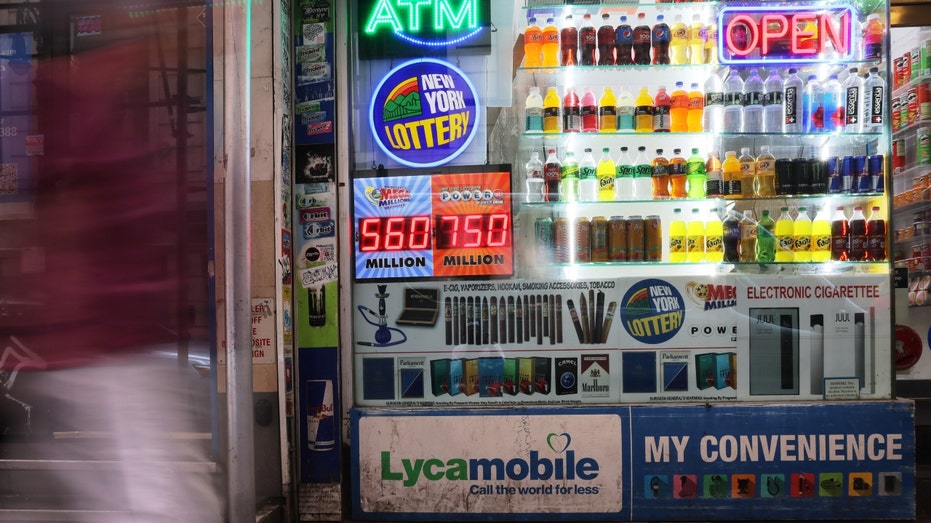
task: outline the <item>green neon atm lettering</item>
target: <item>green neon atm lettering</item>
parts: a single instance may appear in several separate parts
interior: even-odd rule
[[[388,24],[394,33],[418,33],[421,29],[421,11],[427,11],[432,10],[433,29],[439,33],[448,29],[475,29],[478,25],[478,9],[477,0],[464,0],[459,3],[459,9],[454,9],[452,0],[378,0],[369,17],[364,30],[368,35],[377,32],[381,25]],[[399,15],[399,10],[407,10],[407,22],[406,27]]]

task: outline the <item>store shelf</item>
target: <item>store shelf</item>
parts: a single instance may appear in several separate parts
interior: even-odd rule
[[[587,277],[601,278],[615,277],[622,274],[626,277],[650,277],[659,274],[690,276],[725,274],[768,275],[816,275],[820,276],[850,274],[885,274],[888,270],[888,261],[875,262],[837,261],[822,262],[738,263],[678,263],[646,261],[642,262],[608,262],[549,264],[530,265],[529,272],[544,273],[554,277],[567,278],[583,274]]]
[[[904,85],[892,91],[892,96],[894,97],[903,95],[907,93],[909,89],[917,86],[922,83],[931,81],[931,75],[921,75],[909,81],[909,82]]]
[[[924,120],[919,120],[902,128],[898,130],[893,133],[893,139],[901,139],[906,137],[914,133],[919,127],[926,126],[931,126],[931,119],[922,119]]]

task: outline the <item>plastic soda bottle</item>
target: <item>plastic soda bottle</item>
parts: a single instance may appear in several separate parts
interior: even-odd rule
[[[615,185],[616,167],[615,163],[611,157],[608,147],[604,147],[596,169],[596,173],[598,188],[598,200],[603,201],[613,201],[615,194]]]
[[[570,66],[578,64],[578,47],[579,45],[578,32],[571,14],[565,17],[563,26],[560,32],[559,38],[560,44],[560,65],[565,66]]]
[[[581,128],[582,132],[597,132],[599,119],[598,104],[595,95],[589,88],[585,88],[581,101]]]
[[[864,60],[870,60],[882,58],[882,45],[884,28],[878,14],[869,14],[866,23],[864,26],[863,45],[863,56]]]
[[[663,156],[663,149],[656,149],[657,156],[653,159],[652,166],[652,196],[654,200],[662,200],[669,199],[669,160]]]
[[[691,199],[702,199],[706,197],[706,185],[707,177],[705,161],[699,153],[699,148],[692,148],[690,157],[688,158],[686,166],[687,197]]]
[[[555,24],[555,19],[551,17],[546,20],[546,24],[543,29],[542,34],[543,38],[542,43],[542,65],[545,67],[554,67],[559,65],[560,34],[559,30]]]
[[[812,222],[808,214],[806,207],[800,207],[795,221],[793,226],[794,242],[794,258],[796,262],[801,262],[806,263],[812,261]]]
[[[724,83],[724,116],[723,131],[733,133],[741,132],[743,125],[743,93],[744,83],[739,74],[736,68],[733,68]]]
[[[579,64],[589,66],[596,65],[596,52],[598,44],[597,37],[597,32],[593,24],[590,14],[586,13],[583,17],[582,24],[578,31],[579,45]]]
[[[528,24],[524,34],[524,67],[539,67],[542,63],[542,57],[541,53],[542,49],[543,37],[542,30],[538,24],[536,17],[529,17]]]
[[[556,133],[560,131],[561,117],[561,110],[560,99],[556,87],[550,87],[547,89],[547,93],[543,103],[543,132]]]
[[[638,95],[636,99],[635,118],[636,132],[649,132],[653,131],[653,100],[648,91],[647,87],[643,87]]]
[[[706,27],[706,38],[704,46],[704,63],[711,64],[719,64],[718,51],[718,27],[716,23],[712,23]]]
[[[689,63],[694,64],[701,64],[705,63],[705,54],[704,49],[706,37],[706,29],[701,20],[701,15],[695,12],[692,17],[692,21],[688,28],[688,49]]]
[[[703,132],[704,101],[704,95],[699,89],[698,83],[692,83],[688,95],[688,107],[686,119],[687,129],[688,132]]]
[[[620,155],[616,162],[615,191],[615,200],[629,200],[633,199],[634,164],[628,152],[628,147],[622,145]]]
[[[739,260],[741,262],[747,263],[756,261],[757,224],[752,210],[748,209],[744,211],[739,225],[740,229],[740,237]]]
[[[651,43],[651,37],[652,29],[646,24],[645,13],[641,12],[637,16],[637,24],[634,28],[633,33],[633,60],[635,64],[643,65],[647,65],[651,63],[650,51]]]
[[[753,183],[753,190],[754,196],[761,197],[771,197],[776,195],[775,186],[775,158],[770,152],[769,145],[762,145],[760,148],[760,155],[756,158],[755,175]]]
[[[669,51],[671,36],[670,28],[664,19],[664,15],[659,14],[656,18],[656,23],[652,30],[653,64],[669,64],[670,60]]]
[[[561,179],[559,189],[559,201],[574,202],[579,200],[579,172],[580,166],[572,151],[568,151],[562,164],[562,168]]]
[[[691,215],[687,225],[686,241],[687,251],[687,261],[691,263],[699,263],[704,261],[705,255],[704,249],[705,247],[705,225],[697,208],[691,209]]]
[[[750,149],[744,146],[738,159],[740,167],[740,183],[741,197],[746,198],[752,198],[754,195],[754,181],[756,172],[756,159],[750,155]]]
[[[709,216],[705,223],[705,261],[715,263],[723,262],[724,254],[723,224],[718,212],[718,208],[712,208]]]
[[[784,110],[784,122],[783,131],[787,133],[795,133],[802,132],[802,98],[804,83],[798,76],[795,67],[788,69],[788,75],[784,83],[784,94],[783,98]]]
[[[602,132],[615,132],[617,129],[617,100],[611,87],[605,87],[599,102],[598,111],[598,129]]]
[[[559,202],[559,188],[562,175],[562,163],[557,157],[555,148],[549,149],[547,158],[543,168],[544,188],[544,200],[547,202]]]
[[[724,160],[721,167],[722,173],[722,181],[723,183],[722,192],[725,197],[732,198],[741,198],[742,194],[741,187],[742,183],[741,168],[741,164],[735,151],[726,151]]]
[[[871,261],[883,261],[887,259],[886,244],[886,223],[881,215],[879,206],[873,206],[869,217],[866,222],[867,246],[867,259]]]
[[[761,214],[761,218],[757,223],[756,231],[757,235],[755,246],[756,261],[762,263],[769,263],[775,261],[776,240],[775,235],[775,223],[768,210],[763,210]]]
[[[615,31],[615,39],[616,65],[629,65],[633,64],[633,45],[634,37],[632,28],[627,22],[627,17],[623,14],[620,18],[620,22]]]
[[[831,248],[832,244],[831,223],[828,214],[828,210],[826,207],[819,210],[812,222],[811,245],[811,256],[813,262],[825,262],[831,260]]]
[[[677,14],[674,19],[674,22],[670,29],[669,56],[671,64],[688,64],[688,29],[681,14]]]
[[[809,75],[805,86],[803,90],[802,103],[802,132],[820,132],[824,131],[824,117],[825,113],[824,104],[824,89],[818,81],[815,75]]]
[[[618,97],[617,104],[617,129],[620,131],[629,131],[633,132],[635,129],[635,119],[636,103],[635,98],[631,92],[625,87],[623,87]]]
[[[670,198],[677,199],[682,199],[687,197],[687,182],[686,178],[687,172],[687,164],[685,159],[681,154],[681,149],[677,148],[673,150],[674,155],[669,162],[669,186]]]
[[[689,95],[684,88],[684,83],[681,81],[676,81],[675,88],[670,97],[671,101],[670,110],[670,131],[675,132],[688,132]]]
[[[705,185],[705,192],[707,197],[716,198],[725,196],[725,187],[723,177],[723,165],[719,157],[717,152],[710,152],[705,165],[705,170],[707,174]]]
[[[849,222],[849,259],[852,261],[867,261],[867,248],[868,242],[866,220],[861,206],[855,206]]]
[[[596,169],[597,167],[593,157],[591,148],[585,148],[581,162],[579,164],[579,201],[597,201],[599,197],[598,183]]]
[[[581,131],[581,114],[580,101],[576,92],[570,87],[563,98],[563,132],[577,132]]]
[[[673,263],[678,263],[685,262],[687,258],[687,229],[684,217],[680,208],[675,208],[673,212],[673,218],[670,224],[669,233],[669,261]]]
[[[831,220],[831,259],[834,261],[847,261],[849,259],[849,240],[849,224],[843,206],[837,207]]]
[[[775,224],[776,245],[775,262],[790,262],[794,261],[794,249],[795,245],[794,226],[788,207],[783,207],[780,209],[781,213]]]
[[[544,166],[539,156],[539,152],[533,151],[531,154],[530,159],[525,166],[526,202],[540,202],[544,201]]]
[[[665,86],[659,86],[658,91],[654,99],[653,116],[652,128],[654,132],[670,132],[671,128],[671,97],[667,92]]]
[[[723,228],[723,261],[731,263],[739,262],[740,230],[740,218],[735,211],[731,210],[727,212],[722,224]]]
[[[539,86],[531,86],[525,104],[525,126],[527,131],[536,132],[540,132],[544,130],[543,125],[543,113],[544,107],[543,98],[540,93]]]
[[[633,191],[633,199],[638,200],[650,200],[652,197],[652,174],[653,170],[652,165],[646,154],[646,146],[640,146],[634,164]]]
[[[602,24],[598,29],[597,33],[598,49],[598,65],[613,65],[616,63],[615,52],[615,47],[616,31],[610,20],[610,14],[605,12],[602,16]]]
[[[704,85],[704,94],[705,92],[703,115],[703,129],[706,131],[717,132],[721,132],[725,131],[724,124],[724,109],[725,105],[724,82],[716,72],[712,71]]]

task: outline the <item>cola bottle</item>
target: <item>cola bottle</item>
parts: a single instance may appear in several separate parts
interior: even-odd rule
[[[590,14],[586,13],[583,17],[583,22],[578,32],[580,52],[579,55],[579,64],[587,66],[596,65],[596,57],[597,41],[596,30],[593,25]]]
[[[651,37],[652,31],[649,25],[647,25],[645,18],[645,13],[640,12],[637,16],[637,24],[633,31],[633,48],[634,56],[633,60],[635,64],[642,65],[649,65],[651,62],[650,52],[651,44]]]

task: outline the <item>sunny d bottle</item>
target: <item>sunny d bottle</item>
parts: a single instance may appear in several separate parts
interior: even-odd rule
[[[885,221],[881,214],[879,206],[872,206],[870,214],[866,222],[867,246],[867,259],[870,261],[883,261],[887,260],[886,241],[887,230]]]
[[[531,153],[530,159],[525,166],[526,202],[540,202],[544,201],[544,166],[539,156],[539,152],[535,151]]]
[[[636,99],[635,118],[636,132],[653,132],[653,100],[647,88],[643,87],[638,95]]]
[[[864,83],[864,100],[865,108],[863,114],[864,118],[864,122],[862,131],[868,133],[877,133],[883,131],[886,115],[887,114],[885,92],[886,83],[878,74],[878,67],[871,67],[869,71],[869,76]]]
[[[631,132],[635,131],[635,121],[636,105],[635,96],[625,87],[622,88],[617,98],[617,129],[620,131],[627,131]]]
[[[615,46],[616,32],[615,28],[611,23],[609,12],[602,15],[602,23],[597,32],[598,50],[598,65],[615,65],[616,61],[615,54]]]
[[[742,183],[741,174],[741,165],[735,151],[726,151],[724,160],[721,167],[722,175],[722,191],[723,195],[729,198],[738,198],[742,197],[741,188]],[[709,189],[709,195],[713,196],[713,192]]]
[[[549,149],[547,158],[543,168],[544,188],[544,200],[547,202],[556,202],[560,201],[559,196],[559,188],[562,175],[562,164],[556,154],[556,149]]]
[[[783,130],[787,133],[797,133],[802,132],[802,92],[804,87],[804,83],[797,75],[797,69],[791,67],[788,71],[788,75],[784,83],[783,101],[784,105],[784,125]]]
[[[629,65],[633,64],[633,43],[634,39],[633,32],[633,28],[628,24],[626,15],[620,16],[620,22],[615,31],[615,49],[616,55],[615,59],[617,65]]]
[[[862,116],[863,88],[864,90],[863,82],[858,73],[858,68],[853,67],[848,70],[848,76],[842,84],[842,88],[844,99],[844,131],[848,133],[857,133],[862,132],[863,125]]]
[[[543,103],[543,131],[549,133],[558,133],[561,129],[561,108],[560,99],[556,87],[550,87],[547,89],[547,93]]]
[[[589,88],[585,88],[580,102],[581,106],[580,112],[581,114],[581,128],[582,132],[597,132],[599,116],[598,111],[598,104],[595,95]]]
[[[722,224],[723,230],[723,261],[730,263],[735,263],[740,261],[739,254],[741,234],[740,227],[740,217],[733,209],[727,212]]]
[[[542,65],[542,50],[543,36],[542,29],[538,26],[536,17],[529,17],[528,24],[524,34],[524,67],[538,67]]]
[[[671,94],[670,98],[671,102],[670,107],[670,132],[688,132],[689,94],[685,91],[683,82],[679,81],[675,85],[675,89]]]
[[[754,197],[754,183],[756,172],[756,159],[750,155],[750,148],[743,147],[738,158],[740,169],[740,190],[742,198],[750,198]]]
[[[763,107],[764,83],[758,73],[758,69],[751,67],[749,75],[743,86],[742,105],[742,132],[747,133],[756,133],[763,132]]]
[[[686,169],[687,197],[691,199],[702,199],[706,197],[706,185],[707,177],[705,161],[699,153],[699,148],[692,148],[691,155],[687,160]]]
[[[685,23],[681,14],[677,14],[674,18],[674,22],[670,29],[669,56],[671,64],[689,64],[688,51],[688,28]]]
[[[770,68],[769,75],[764,83],[763,90],[763,132],[770,133],[779,133],[783,132],[784,118],[784,104],[783,100],[784,92],[784,84],[782,79],[775,68]]]
[[[659,86],[658,91],[654,99],[653,118],[653,132],[670,132],[671,128],[671,105],[672,101],[664,86]]]
[[[769,211],[764,209],[761,214],[761,218],[757,223],[756,230],[757,234],[755,250],[756,261],[762,263],[770,263],[775,261],[776,244],[775,229],[775,222],[770,215]]]
[[[543,39],[542,44],[542,66],[547,67],[554,67],[559,65],[560,35],[559,30],[555,24],[555,19],[551,17],[546,20],[546,24],[542,32]]]
[[[725,131],[724,126],[724,83],[720,77],[716,72],[711,72],[704,85],[703,130],[717,133]]]
[[[673,156],[669,162],[669,186],[670,198],[677,199],[682,199],[687,197],[687,163],[685,159],[681,154],[681,149],[676,148],[673,152]]]
[[[568,151],[562,163],[562,167],[561,178],[559,188],[559,201],[568,202],[574,202],[579,200],[579,164],[572,151]]]
[[[694,207],[691,211],[691,215],[687,224],[686,241],[686,258],[689,263],[699,263],[704,261],[705,254],[704,250],[705,246],[705,224],[698,209]]]
[[[648,159],[645,146],[640,146],[634,163],[633,192],[631,197],[635,200],[652,200],[652,174],[653,170],[651,161]]]
[[[800,207],[793,226],[794,242],[794,261],[806,263],[812,261],[812,222],[808,214],[806,207]]]
[[[543,99],[540,93],[539,87],[535,86],[531,86],[525,104],[525,120],[526,131],[533,132],[540,132],[544,130],[543,125],[543,114],[544,108]]]
[[[669,160],[663,156],[663,149],[656,149],[657,156],[653,159],[652,166],[652,198],[655,200],[662,200],[669,199]]]
[[[831,245],[832,241],[831,226],[831,222],[828,214],[828,210],[826,207],[819,210],[812,222],[811,243],[811,257],[813,262],[825,262],[831,260]]]
[[[596,171],[597,167],[593,157],[591,148],[585,148],[581,162],[579,164],[579,201],[589,202],[598,200],[599,196],[598,183]]]
[[[855,206],[852,214],[849,220],[849,259],[852,261],[867,261],[867,251],[868,241],[866,219],[863,213],[861,206]]]
[[[578,48],[579,42],[578,37],[578,33],[572,14],[566,16],[559,34],[560,52],[560,65],[565,66],[570,66],[577,65],[578,61]]]
[[[708,218],[705,223],[705,261],[713,263],[720,263],[724,258],[724,239],[723,224],[718,213],[718,208],[712,208]]]
[[[633,30],[633,60],[635,64],[642,65],[647,65],[651,63],[650,51],[651,43],[651,35],[652,31],[650,27],[646,22],[645,13],[641,12],[637,16],[637,24]]]
[[[673,263],[679,263],[687,261],[687,229],[685,220],[680,208],[675,208],[672,221],[671,220],[669,231],[669,261]]]
[[[596,53],[598,43],[597,36],[597,32],[593,24],[590,14],[586,13],[583,17],[582,24],[578,31],[579,45],[579,65],[590,66],[597,64]]]
[[[753,214],[752,210],[748,209],[744,211],[739,223],[740,233],[739,261],[747,263],[756,261],[756,252],[757,230],[758,224]]]
[[[617,129],[617,101],[615,96],[611,87],[605,87],[599,101],[598,114],[598,128],[600,132],[615,132]]]
[[[615,195],[614,200],[633,200],[633,192],[634,166],[633,161],[628,152],[628,147],[624,146],[620,148],[620,155],[618,159],[615,163],[616,167],[615,188]]]
[[[736,68],[730,70],[730,73],[724,83],[724,109],[723,132],[739,133],[743,127],[743,93],[744,83],[739,74]]]
[[[687,128],[687,132],[703,132],[704,104],[704,96],[697,83],[691,83],[688,95],[688,109],[686,118]]]
[[[580,101],[578,95],[571,86],[563,98],[562,112],[563,116],[563,132],[581,132],[581,110]]]
[[[760,148],[760,155],[756,158],[755,173],[753,188],[754,196],[759,197],[772,197],[776,195],[775,182],[776,175],[775,170],[775,158],[770,152],[769,145],[762,145]]]
[[[614,200],[615,194],[615,187],[616,165],[612,158],[608,147],[604,147],[600,158],[596,168],[596,174],[598,186],[598,199],[601,201],[610,201]]]

